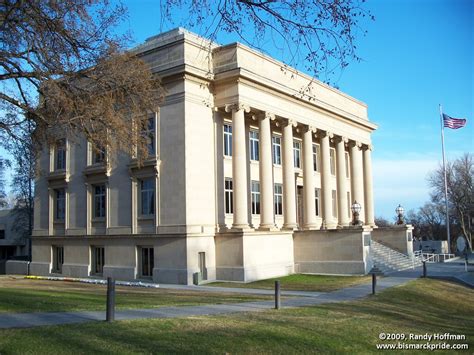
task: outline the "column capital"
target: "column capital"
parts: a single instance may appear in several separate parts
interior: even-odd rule
[[[361,149],[362,145],[363,144],[359,141],[349,140],[348,145],[350,147],[356,147],[360,149]]]
[[[370,144],[363,144],[362,147],[363,150],[373,151],[373,145],[369,143]]]
[[[297,121],[293,119],[285,119],[287,120],[283,120],[283,125],[281,126],[286,126],[291,125],[293,127],[297,127]]]
[[[335,143],[341,143],[339,142],[345,143],[345,144],[349,142],[349,141],[347,137],[335,135],[333,139]]]
[[[327,130],[317,129],[317,133],[316,133],[319,138],[329,137],[330,139],[334,137],[334,134],[331,132]]]
[[[274,113],[268,112],[259,112],[261,113],[256,113],[252,115],[252,120],[256,121],[259,120],[268,119],[272,121],[276,121],[276,117]]]
[[[309,125],[305,125],[303,131],[304,132],[310,132],[315,133],[317,132],[317,128],[313,126]]]
[[[230,113],[228,112],[243,110],[247,113],[251,112],[250,111],[250,106],[247,105],[247,104],[240,102],[236,102],[238,103],[226,104],[225,107],[225,112]]]

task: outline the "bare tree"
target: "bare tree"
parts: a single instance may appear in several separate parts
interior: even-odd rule
[[[8,162],[2,157],[0,157],[0,209],[5,208],[8,206],[8,202],[6,193],[5,188],[5,172],[7,168]]]
[[[197,29],[202,34],[215,40],[219,33],[233,33],[239,37],[240,41],[260,50],[264,51],[267,44],[280,49],[285,53],[286,63],[290,65],[303,64],[305,70],[325,81],[338,69],[344,69],[351,60],[361,60],[356,53],[356,38],[358,34],[365,35],[366,31],[361,28],[361,21],[366,18],[370,20],[376,19],[364,7],[365,0],[227,0],[212,1],[207,0],[164,0],[162,4],[162,19],[175,24],[177,10],[188,8],[189,16],[182,17],[181,24]]]
[[[453,220],[454,225],[460,227],[460,232],[464,235],[472,249],[472,232],[471,219],[474,215],[474,155],[467,153],[453,162],[447,162],[446,167],[448,198],[448,207]],[[441,166],[429,176],[429,182],[433,190],[431,198],[434,203],[443,205],[444,201],[444,173]]]
[[[98,146],[106,145],[108,150],[121,149],[131,152],[134,146],[146,155],[146,143],[144,137],[138,133],[145,130],[147,122],[146,111],[156,111],[162,91],[158,78],[154,77],[145,63],[133,53],[122,50],[129,37],[113,35],[113,29],[126,15],[125,8],[121,5],[111,6],[107,0],[72,0],[50,1],[24,0],[0,0],[0,81],[2,85],[0,91],[0,142],[6,142],[12,138],[22,140],[28,121],[34,129],[37,142],[47,142],[58,136],[84,135]]]

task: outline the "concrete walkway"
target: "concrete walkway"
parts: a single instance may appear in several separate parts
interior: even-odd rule
[[[214,315],[268,310],[274,308],[274,301],[259,301],[228,304],[173,307],[162,307],[154,309],[116,310],[115,320],[128,320],[152,318],[170,318]],[[0,328],[25,328],[38,326],[80,323],[105,320],[105,311],[85,311],[83,312],[64,312],[10,313],[0,314]],[[328,293],[304,292],[284,292],[284,294],[294,293],[294,297],[282,300],[282,307],[299,307],[316,305],[320,304],[355,300],[368,296],[371,292],[371,284],[367,283]],[[179,286],[174,284],[172,288],[199,290],[207,292],[211,290],[217,292],[233,292],[263,294],[273,294],[272,290],[264,290],[236,288],[231,289],[212,287]],[[403,284],[415,278],[411,275],[403,276],[392,275],[378,280],[377,287],[378,291],[394,286]]]

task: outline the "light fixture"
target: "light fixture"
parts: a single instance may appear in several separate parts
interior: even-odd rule
[[[360,225],[361,223],[361,221],[359,219],[359,214],[361,210],[361,206],[357,201],[353,201],[355,202],[351,205],[351,210],[353,214],[353,218],[352,225]]]
[[[404,224],[403,218],[404,212],[404,208],[399,204],[395,211],[397,215],[397,225],[401,225]]]

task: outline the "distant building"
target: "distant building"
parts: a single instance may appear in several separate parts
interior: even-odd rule
[[[21,236],[18,232],[14,230],[14,222],[15,218],[13,214],[13,210],[9,209],[0,210],[0,262],[5,260],[17,258],[22,257],[24,258],[28,256],[28,239]]]
[[[377,127],[368,120],[366,104],[239,43],[220,46],[180,28],[150,38],[136,50],[162,80],[168,94],[158,113],[149,116],[150,158],[140,167],[135,158],[120,156],[112,166],[106,153],[94,151],[86,140],[72,143],[66,136],[46,150],[38,162],[43,172],[36,180],[32,273],[46,275],[115,277],[123,279],[151,279],[157,282],[187,284],[193,282],[193,274],[198,273],[206,280],[248,281],[297,272],[364,274],[371,268],[369,251],[370,235],[374,222],[371,157],[371,133]],[[362,227],[350,227],[351,205],[355,200],[361,204]]]

